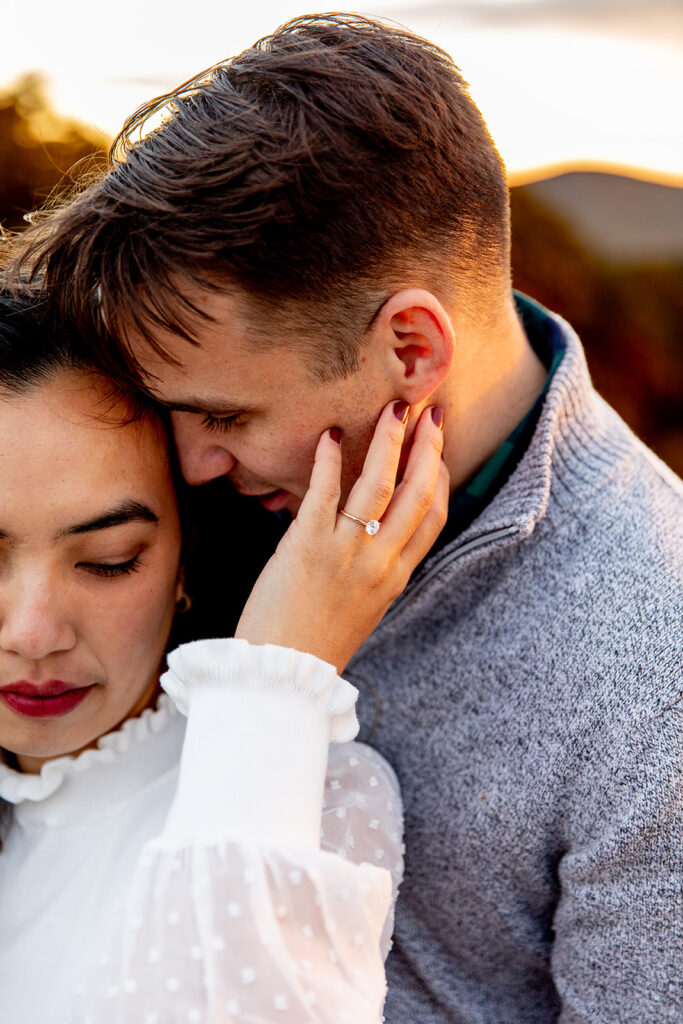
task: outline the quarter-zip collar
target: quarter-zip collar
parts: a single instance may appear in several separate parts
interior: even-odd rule
[[[604,463],[599,456],[603,402],[593,390],[582,346],[571,326],[561,318],[534,303],[539,312],[553,320],[562,333],[566,346],[565,354],[552,376],[538,419],[536,428],[526,451],[507,481],[481,513],[465,530],[445,546],[430,553],[415,574],[409,585],[388,612],[379,628],[392,621],[433,579],[451,566],[460,565],[529,537],[548,512],[552,480],[558,477],[558,512],[575,495],[578,501],[592,478],[604,472]],[[580,447],[583,453],[580,466],[574,456]]]

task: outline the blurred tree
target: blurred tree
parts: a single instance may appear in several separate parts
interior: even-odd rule
[[[41,205],[53,194],[72,187],[76,175],[103,165],[106,159],[107,142],[83,125],[55,113],[46,99],[44,81],[40,75],[32,73],[24,76],[0,96],[0,225],[6,229],[16,229],[22,225],[24,215]]]
[[[577,239],[568,224],[531,195],[527,186],[512,188],[513,278],[516,287],[529,294],[570,321],[584,343],[590,370],[598,391],[613,405],[640,437],[683,477],[683,266],[675,263],[625,266],[599,258]]]

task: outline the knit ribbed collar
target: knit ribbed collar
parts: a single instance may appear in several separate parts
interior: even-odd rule
[[[553,377],[566,352],[565,334],[542,306],[520,293],[514,292],[516,306],[530,345],[547,371],[546,380],[532,407],[484,464],[451,496],[447,523],[432,550],[432,554],[447,546],[469,527],[502,488],[520,462],[532,439]]]
[[[170,697],[162,693],[155,709],[147,709],[139,716],[124,722],[120,728],[100,738],[95,748],[86,750],[76,756],[63,756],[46,762],[38,774],[22,773],[0,763],[0,797],[15,806],[14,815],[16,820],[27,825],[64,825],[96,820],[110,815],[117,806],[177,767],[180,758],[186,719],[180,715]]]
[[[552,319],[564,336],[566,351],[550,382],[536,428],[526,451],[508,480],[477,518],[451,542],[429,554],[403,593],[396,601],[383,620],[386,627],[408,602],[413,602],[434,577],[444,572],[451,563],[460,567],[493,551],[527,538],[545,520],[550,524],[569,514],[592,496],[608,477],[608,470],[632,444],[631,435],[616,413],[604,402],[593,388],[581,342],[571,326],[559,316],[534,303],[539,313]],[[372,645],[372,636],[363,647]]]
[[[583,349],[576,334],[568,323],[558,316],[538,307],[543,314],[553,320],[562,332],[566,345],[565,355],[553,375],[534,434],[524,455],[508,481],[482,513],[448,548],[457,548],[482,535],[507,530],[511,536],[522,537],[528,536],[548,511],[552,483],[556,477],[561,477],[565,484],[573,477],[577,478],[572,486],[584,491],[604,472],[604,461],[599,467],[595,462],[595,454],[600,450],[607,429],[606,417],[613,424],[614,414],[602,401],[593,389]]]

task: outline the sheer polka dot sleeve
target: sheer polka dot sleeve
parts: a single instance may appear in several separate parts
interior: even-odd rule
[[[138,868],[130,896],[115,922],[114,940],[104,952],[98,952],[76,997],[73,1024],[173,1024],[183,1022],[202,1024],[309,1024],[379,1024],[386,989],[379,939],[392,897],[389,873],[368,864],[356,865],[335,854],[301,848],[268,848],[228,842],[218,846],[189,846],[170,854],[167,845],[148,844]]]
[[[391,935],[393,931],[394,907],[403,873],[403,835],[402,804],[399,785],[394,772],[379,753],[366,745],[354,742],[330,747],[322,816],[321,843],[322,848],[358,864],[366,863],[382,867],[389,872],[392,880],[392,902],[384,927],[381,942],[382,953],[385,958],[391,946]]]
[[[395,777],[378,753],[351,742],[329,743],[355,733],[349,685],[316,658],[284,652],[213,646],[174,660],[178,679],[167,690],[181,690],[189,721],[176,799],[163,832],[143,848],[129,889],[101,949],[96,949],[75,998],[70,1024],[169,1024],[193,1022],[204,1024],[380,1024],[385,992],[384,960],[395,892],[401,868],[401,809]],[[202,654],[206,684],[197,680],[195,653]],[[250,698],[250,676],[256,677],[254,702]],[[234,794],[243,785],[250,799]]]

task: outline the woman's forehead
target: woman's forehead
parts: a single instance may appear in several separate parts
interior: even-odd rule
[[[37,509],[65,519],[64,528],[128,501],[152,507],[173,493],[165,431],[155,417],[145,416],[133,421],[122,416],[123,409],[114,409],[105,403],[104,389],[72,376],[63,375],[22,395],[0,398],[0,522],[7,515],[34,515]]]

